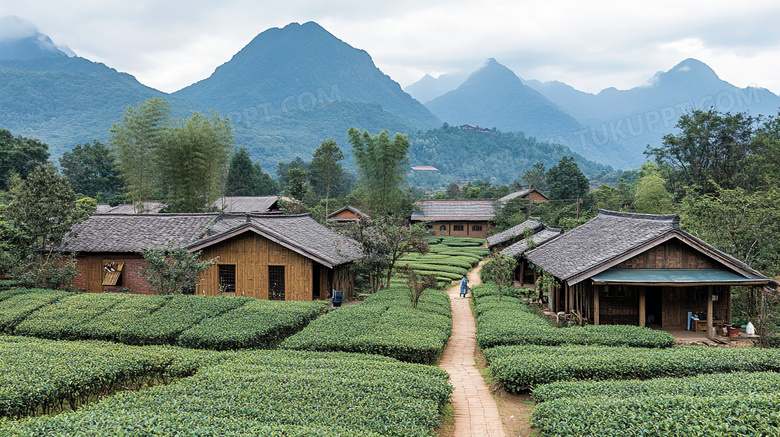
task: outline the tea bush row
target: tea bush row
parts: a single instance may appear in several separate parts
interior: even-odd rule
[[[438,360],[451,333],[452,323],[449,297],[443,292],[435,290],[427,290],[422,296],[416,309],[412,308],[406,289],[393,287],[376,293],[368,298],[360,305],[343,307],[330,312],[315,320],[300,332],[285,340],[280,347],[286,349],[314,351],[335,351],[354,352],[389,356],[405,362],[431,364]]]
[[[682,377],[700,374],[725,373],[740,371],[780,371],[780,351],[772,349],[746,348],[708,348],[689,346],[661,349],[570,345],[548,346],[527,345],[523,346],[499,346],[484,351],[494,375],[508,390],[515,393],[530,390],[541,385],[558,381],[567,381],[641,379],[665,377]]]
[[[43,290],[33,290],[7,298],[0,309],[0,326],[4,326],[7,333],[59,340],[104,340],[136,345],[181,345],[187,347],[219,350],[266,347],[277,343],[302,328],[321,313],[328,304],[324,301],[306,302],[274,302],[236,297],[160,296],[98,293],[76,294]]]
[[[484,349],[504,345],[523,345],[527,344],[544,345],[574,344],[616,346],[648,347],[655,348],[669,347],[675,344],[673,336],[665,332],[642,327],[621,325],[609,325],[560,328],[554,327],[527,306],[523,300],[513,297],[521,294],[519,290],[513,288],[505,289],[503,299],[498,302],[498,290],[496,284],[488,283],[472,288],[475,303],[477,318],[477,339],[479,347]]]
[[[402,363],[388,358],[344,353],[319,353],[288,351],[239,352],[220,363],[202,367],[195,375],[168,386],[159,386],[143,391],[122,393],[76,412],[0,423],[0,432],[4,435],[158,435],[215,436],[220,435],[315,436],[426,436],[439,425],[440,409],[448,402],[451,391],[447,373],[438,368]]]

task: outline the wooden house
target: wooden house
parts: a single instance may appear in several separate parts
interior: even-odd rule
[[[739,260],[722,252],[680,228],[678,215],[635,214],[601,210],[594,219],[526,253],[526,258],[537,267],[554,276],[560,285],[552,290],[550,300],[551,310],[577,315],[580,320],[596,324],[625,324],[658,327],[667,330],[700,330],[712,335],[714,326],[731,323],[731,286],[759,286],[768,284],[771,280]]]
[[[497,200],[501,203],[506,203],[514,199],[529,199],[532,203],[541,202],[545,202],[549,200],[547,196],[539,190],[535,188],[530,188],[511,193]]]
[[[436,236],[446,236],[480,238],[486,238],[491,227],[490,221],[494,218],[493,201],[455,200],[430,200],[418,202],[416,208],[411,217],[411,222],[428,222],[428,226]]]
[[[559,228],[547,228],[542,225],[531,235],[525,238],[519,240],[501,250],[500,253],[506,256],[511,257],[517,260],[517,267],[514,273],[514,280],[519,281],[521,285],[530,285],[535,284],[540,272],[526,259],[525,253],[550,241],[563,234],[563,230]]]
[[[540,221],[532,218],[525,221],[511,228],[487,237],[486,242],[490,250],[497,250],[506,247],[524,238],[527,233],[535,233],[544,227]]]
[[[359,222],[364,219],[369,217],[368,215],[353,207],[348,205],[330,214],[326,217],[327,222],[333,227],[336,228]]]
[[[152,291],[142,272],[146,264],[141,254],[142,248],[163,247],[170,242],[177,247],[185,247],[191,252],[202,251],[201,259],[217,258],[217,262],[202,273],[196,293],[210,295],[225,293],[265,299],[294,300],[326,299],[333,289],[344,291],[346,296],[352,295],[354,286],[348,265],[361,256],[356,243],[320,225],[308,215],[237,215],[212,213],[208,214],[94,215],[74,227],[75,235],[67,240],[63,250],[76,252],[78,273],[71,285],[89,292],[130,290],[146,294]]]

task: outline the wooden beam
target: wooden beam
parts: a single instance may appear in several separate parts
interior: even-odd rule
[[[724,287],[725,292],[727,301],[727,318],[726,322],[729,324],[733,323],[732,322],[732,288],[730,287]]]
[[[646,327],[646,287],[642,286],[644,287],[639,287],[639,326]]]
[[[600,291],[600,286],[592,286],[593,291],[594,313],[594,325],[600,325],[600,303],[599,299]]]
[[[712,299],[713,295],[713,287],[708,285],[707,302],[707,332],[706,332],[708,339],[713,337],[712,333],[713,323],[713,303]]]

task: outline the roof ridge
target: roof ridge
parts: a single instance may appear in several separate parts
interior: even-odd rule
[[[602,209],[598,209],[598,215],[603,215],[626,218],[659,221],[671,221],[672,223],[679,224],[680,219],[678,214],[660,214],[638,213],[625,212]]]

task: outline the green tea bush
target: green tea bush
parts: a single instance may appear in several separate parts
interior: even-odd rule
[[[67,296],[72,296],[72,293],[61,291],[38,289],[29,289],[22,293],[13,295],[2,301],[2,305],[0,305],[0,332],[12,334],[14,328],[28,316],[36,310],[44,306],[55,302]]]
[[[415,363],[432,364],[438,360],[451,333],[452,325],[449,297],[442,291],[428,290],[422,295],[416,309],[412,309],[407,290],[396,287],[376,293],[365,300],[361,305],[345,307],[330,312],[314,321],[300,332],[284,341],[280,347],[284,349],[315,351],[340,351],[384,355],[403,361]]]
[[[539,315],[531,310],[519,297],[523,295],[523,291],[512,288],[506,290],[500,303],[498,299],[498,289],[493,282],[473,287],[472,292],[474,297],[477,317],[477,340],[479,347],[484,349],[504,345],[550,345],[571,344],[644,347],[656,348],[669,347],[675,344],[673,336],[665,332],[644,327],[617,325],[587,326],[563,328],[553,327]]]
[[[102,314],[92,319],[81,322],[78,326],[78,338],[121,342],[121,334],[123,330],[129,329],[141,319],[146,317],[166,304],[172,296],[142,295],[125,295],[125,299],[121,300]]]
[[[267,436],[427,436],[438,426],[441,408],[448,402],[451,391],[446,372],[438,368],[403,363],[386,358],[344,353],[317,353],[288,351],[239,352],[218,364],[201,367],[198,373],[175,384],[136,392],[126,392],[75,412],[46,417],[0,422],[0,433],[7,435],[171,435],[202,436],[208,435]]]
[[[410,266],[413,269],[417,271],[430,271],[442,273],[456,274],[457,275],[464,276],[468,274],[468,269],[456,266],[445,265],[437,264],[430,264],[418,262],[410,262],[405,264]]]
[[[330,304],[326,301],[302,302],[287,302],[252,300],[244,305],[220,316],[206,319],[182,333],[179,337],[177,344],[184,347],[217,350],[225,350],[249,348],[263,348],[275,344],[304,327],[324,311],[325,307]]]
[[[499,346],[484,351],[494,375],[508,390],[514,393],[530,390],[540,385],[560,381],[573,381],[623,379],[643,379],[663,377],[682,377],[700,374],[725,373],[740,371],[780,371],[780,351],[772,349],[746,348],[710,348],[687,346],[663,349],[652,349],[621,347],[566,345],[552,347],[548,346],[527,345],[523,346]]]
[[[69,296],[41,308],[32,314],[16,327],[14,331],[16,335],[32,336],[56,340],[72,340],[85,339],[80,330],[80,326],[100,316],[118,303],[126,299],[128,295],[122,294],[96,293],[83,293]]]
[[[120,341],[127,344],[136,345],[156,345],[175,344],[179,334],[207,318],[215,317],[244,305],[250,300],[249,298],[229,297],[205,297],[182,295],[171,297],[162,307],[132,324],[124,327],[119,335]]]

